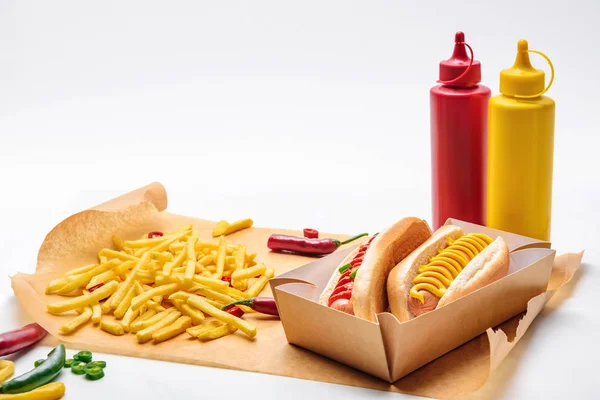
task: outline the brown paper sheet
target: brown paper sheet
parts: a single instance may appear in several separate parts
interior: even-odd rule
[[[186,223],[192,223],[202,238],[209,240],[214,222],[166,213],[167,198],[164,186],[155,183],[74,215],[62,222],[49,233],[39,250],[36,274],[18,274],[12,278],[12,287],[20,303],[28,314],[54,336],[47,339],[45,343],[63,342],[68,347],[123,355],[263,373],[433,397],[450,397],[472,392],[484,384],[493,370],[516,344],[550,297],[576,273],[583,253],[558,256],[555,261],[549,291],[530,300],[527,312],[506,322],[497,330],[490,330],[391,385],[386,382],[288,343],[279,320],[264,316],[246,314],[246,318],[257,326],[258,334],[253,341],[238,333],[212,342],[202,343],[182,335],[172,340],[158,344],[138,344],[135,335],[113,336],[89,325],[71,335],[58,335],[58,328],[73,316],[54,316],[46,313],[46,304],[56,301],[60,297],[44,294],[46,284],[69,269],[95,262],[98,249],[111,246],[111,236],[115,234],[125,238],[137,238],[145,232],[160,230],[165,232]],[[262,228],[251,228],[228,236],[228,241],[246,244],[251,252],[257,252],[257,260],[275,268],[277,276],[313,260],[305,257],[271,253],[266,246],[267,238],[274,233],[300,234],[293,231]],[[330,237],[344,239],[346,235],[326,235]],[[261,295],[271,295],[268,285]]]

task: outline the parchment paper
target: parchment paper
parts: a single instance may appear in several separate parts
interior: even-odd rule
[[[168,231],[186,223],[192,223],[203,239],[212,240],[211,233],[215,222],[166,213],[167,199],[164,187],[157,182],[93,208],[71,216],[54,228],[47,236],[40,249],[35,274],[18,274],[12,278],[12,287],[20,303],[29,315],[55,337],[46,339],[51,342],[63,342],[68,348],[81,349],[153,359],[257,372],[383,390],[409,393],[432,397],[448,397],[472,392],[484,384],[492,371],[508,354],[555,291],[572,278],[579,266],[583,253],[562,255],[556,258],[549,291],[531,300],[527,313],[507,321],[496,332],[492,329],[391,385],[386,382],[303,349],[288,344],[279,320],[271,317],[248,314],[244,317],[257,325],[258,335],[253,341],[239,333],[214,341],[203,343],[183,335],[159,344],[138,344],[135,335],[113,336],[88,324],[82,329],[68,336],[58,334],[58,328],[73,316],[54,316],[46,313],[46,305],[62,297],[44,294],[47,283],[72,268],[96,262],[97,252],[104,247],[112,247],[111,236],[115,234],[127,239],[135,239],[149,231]],[[252,228],[227,236],[229,242],[246,244],[249,252],[257,252],[256,260],[274,268],[278,275],[314,260],[304,257],[271,253],[266,246],[267,238],[274,233],[302,234],[298,232],[278,229]],[[348,236],[324,234],[328,237],[342,239]],[[268,285],[261,295],[271,296]]]

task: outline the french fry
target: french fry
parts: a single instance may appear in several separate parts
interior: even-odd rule
[[[200,264],[205,267],[215,262],[216,257],[213,255],[209,254],[202,257],[199,261]]]
[[[76,289],[81,287],[85,287],[93,277],[97,275],[107,271],[117,266],[121,262],[118,260],[111,260],[110,262],[98,266],[89,271],[82,274],[77,275],[75,279],[70,280],[68,284],[64,285],[59,291],[58,289],[58,294],[66,294],[71,292]]]
[[[223,220],[222,220],[217,223],[213,229],[212,234],[214,238],[224,235],[227,229],[230,225],[227,221]]]
[[[192,285],[193,279],[195,272],[196,256],[195,251],[195,242],[197,241],[197,237],[192,236],[188,236],[186,246],[186,255],[187,259],[183,282],[183,287],[188,288]]]
[[[223,273],[223,277],[231,277],[231,275],[233,271],[233,269],[231,268],[226,268]]]
[[[91,319],[93,324],[96,325],[101,321],[102,317],[102,312],[101,307],[99,303],[95,303],[91,306],[92,310],[92,314]],[[87,290],[83,290],[83,293],[87,294],[90,292]]]
[[[179,291],[172,294],[168,297],[169,301],[179,300],[186,301],[187,301],[188,298],[194,294],[183,291]]]
[[[163,341],[168,340],[185,332],[192,324],[192,319],[188,316],[181,316],[171,324],[159,329],[152,334],[152,339],[154,343],[158,343]]]
[[[264,264],[260,264],[253,267],[242,269],[238,269],[233,272],[231,276],[233,280],[239,280],[252,278],[264,274],[266,270],[266,266]]]
[[[257,335],[256,328],[245,321],[215,307],[205,301],[201,296],[194,295],[187,298],[187,303],[199,309],[204,313],[212,316],[227,324],[231,325],[239,329],[251,338]]]
[[[246,218],[248,219],[239,220],[232,223],[228,226],[224,234],[224,235],[228,235],[234,233],[238,231],[252,227],[253,223],[252,219]]]
[[[227,304],[231,302],[235,301],[235,299],[228,295],[208,288],[202,287],[197,290],[196,289],[196,293],[208,298],[211,299]]]
[[[138,261],[134,261],[130,260],[129,261],[125,261],[114,269],[114,271],[118,276],[122,276],[127,273],[127,272],[133,268],[134,268]]]
[[[254,282],[250,288],[245,291],[251,297],[255,297],[261,292],[268,282],[274,275],[274,271],[272,268],[268,268],[264,274],[258,279]]]
[[[138,321],[134,321],[130,326],[130,332],[134,333],[153,325],[160,321],[170,313],[170,311],[157,312],[154,316],[143,320]]]
[[[72,277],[61,277],[63,278],[59,278],[52,281],[47,285],[45,293],[47,294],[51,294],[56,292],[62,288],[70,282],[71,278]]]
[[[112,270],[108,270],[93,277],[86,286],[86,289],[90,290],[89,289],[99,284],[108,282],[117,278],[117,274]]]
[[[214,340],[233,333],[237,331],[237,328],[230,325],[223,325],[221,326],[201,333],[196,337],[200,340]]]
[[[205,317],[203,313],[199,310],[191,306],[182,300],[174,300],[174,305],[182,314],[186,315],[191,318],[193,325],[197,325],[201,324]]]
[[[212,236],[214,237],[225,236],[233,233],[243,229],[250,228],[253,224],[253,219],[244,219],[242,220],[236,221],[231,224],[223,220],[218,222],[213,229]]]
[[[176,321],[181,315],[181,311],[173,310],[156,323],[141,330],[136,333],[136,336],[139,343],[144,343],[152,339],[153,333],[159,330],[164,327],[169,325]]]
[[[130,326],[133,321],[139,314],[140,310],[136,310],[134,311],[130,306],[129,308],[121,321],[121,325],[123,328],[125,332],[129,332],[129,330]]]
[[[173,262],[169,261],[167,262],[164,263],[162,273],[165,277],[171,276],[170,275],[173,269]]]
[[[88,265],[70,270],[65,273],[66,276],[78,275],[89,271],[98,266],[98,264],[90,264]]]
[[[141,248],[137,249],[131,249],[129,250],[134,252],[133,253],[136,257],[140,257],[147,252],[148,252],[149,248]]]
[[[117,293],[113,299],[111,303],[111,308],[116,308],[121,302],[133,284],[136,276],[137,271],[145,266],[149,262],[150,253],[145,253],[139,260],[130,273],[124,281],[119,287]]]
[[[183,247],[177,254],[174,259],[173,262],[173,269],[175,269],[181,267],[187,256],[187,252],[186,247]]]
[[[189,229],[188,231],[181,232],[177,232],[177,234],[175,234],[169,239],[155,246],[150,249],[150,252],[162,252],[168,249],[170,249],[170,246],[177,241],[181,239],[190,233]]]
[[[164,307],[161,305],[151,300],[146,303],[148,309],[155,310],[156,312],[160,312],[165,311],[165,307]]]
[[[140,272],[136,274],[136,279],[145,284],[151,284],[155,282],[155,278],[154,275],[147,272]]]
[[[105,256],[109,258],[115,258],[119,259],[123,261],[139,261],[139,258],[129,254],[122,252],[116,251],[109,249],[103,249],[99,252],[99,256]]]
[[[73,332],[88,322],[92,315],[92,307],[86,306],[81,314],[59,328],[59,331],[63,334],[68,334]]]
[[[153,238],[146,238],[133,241],[125,241],[124,244],[125,247],[133,248],[137,249],[142,248],[150,248],[160,244],[173,238],[177,236],[158,236]]]
[[[172,243],[171,243],[168,248],[171,253],[176,254],[182,250],[184,247],[185,249],[185,243],[184,243],[180,241],[176,241]]]
[[[227,242],[222,235],[219,239],[219,246],[217,252],[215,278],[220,280],[223,276],[224,267],[225,263],[226,251]]]
[[[151,256],[153,260],[156,260],[160,262],[165,262],[172,261],[173,259],[173,254],[169,252],[152,252]]]
[[[111,281],[93,292],[74,298],[50,304],[47,305],[47,311],[52,314],[59,314],[87,306],[99,301],[109,296],[116,291],[119,285],[116,281]]]
[[[108,314],[112,310],[111,303],[115,293],[116,293],[116,291],[110,296],[109,296],[105,302],[101,304],[101,308],[102,314]]]
[[[208,303],[214,306],[215,307],[220,309],[221,307],[225,305],[226,304],[218,301],[217,301],[205,298],[204,300]]]
[[[244,291],[248,289],[248,280],[246,279],[242,280],[238,280],[232,281],[232,286],[236,289],[242,291]]]
[[[239,245],[237,250],[234,253],[234,265],[235,263],[234,269],[236,270],[240,270],[244,268],[245,261],[246,259],[246,246],[242,245]]]
[[[123,318],[126,312],[129,308],[135,295],[135,291],[136,289],[134,285],[132,285],[128,291],[124,298],[114,311],[113,313],[116,318],[119,319]]]
[[[147,311],[142,314],[140,314],[137,318],[136,317],[132,323],[135,322],[139,321],[143,321],[152,317],[157,314],[157,312],[153,310],[147,310]]]
[[[113,235],[111,239],[112,239],[113,244],[118,251],[123,251],[127,252],[127,248],[126,250],[123,240],[120,237]]]
[[[91,319],[93,324],[96,325],[100,322],[102,318],[102,313],[101,306],[98,302],[92,306],[92,315]]]
[[[116,336],[120,336],[124,334],[125,332],[124,328],[123,327],[120,323],[112,321],[102,321],[100,324],[100,329],[101,329],[111,334]]]
[[[229,287],[225,289],[225,294],[226,294],[236,300],[238,300],[251,297],[248,293],[238,290],[234,288]]]
[[[229,283],[224,281],[211,278],[208,278],[197,275],[195,275],[193,279],[194,282],[198,283],[207,287],[212,288],[218,290],[226,290],[229,285],[227,284]]]
[[[190,328],[189,327],[186,331],[190,336],[195,337],[196,337],[206,331],[208,331],[223,325],[223,323],[219,321],[212,321]]]
[[[177,291],[179,284],[173,283],[166,285],[157,287],[149,290],[140,295],[136,296],[131,302],[131,306],[134,311],[140,308],[144,304],[156,296],[160,296],[169,295]]]

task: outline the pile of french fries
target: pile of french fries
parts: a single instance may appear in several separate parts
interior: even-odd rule
[[[274,275],[274,270],[254,261],[256,254],[249,254],[245,246],[228,244],[222,235],[217,243],[201,241],[191,225],[183,225],[173,232],[150,238],[146,235],[137,240],[125,241],[113,235],[114,249],[103,248],[98,254],[98,263],[85,266],[69,271],[61,278],[51,281],[46,288],[46,294],[58,294],[71,298],[47,305],[47,312],[56,315],[76,311],[78,315],[58,329],[63,334],[72,333],[89,322],[112,335],[135,334],[139,343],[166,341],[185,332],[201,340],[213,340],[233,333],[239,330],[251,338],[257,334],[256,328],[244,320],[221,310],[222,306],[233,301],[257,296]],[[239,306],[247,314],[255,311],[247,307]]]

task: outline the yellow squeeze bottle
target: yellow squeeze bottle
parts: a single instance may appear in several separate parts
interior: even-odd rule
[[[542,53],[528,49],[527,40],[519,40],[518,51],[514,65],[500,72],[500,94],[490,99],[488,110],[488,147],[486,224],[490,227],[546,241],[550,241],[553,168],[555,103],[551,98],[543,95],[552,85],[554,78],[554,69],[548,57]],[[552,75],[549,84],[545,88],[545,73],[532,67],[529,57],[529,52],[541,55],[549,63]]]

